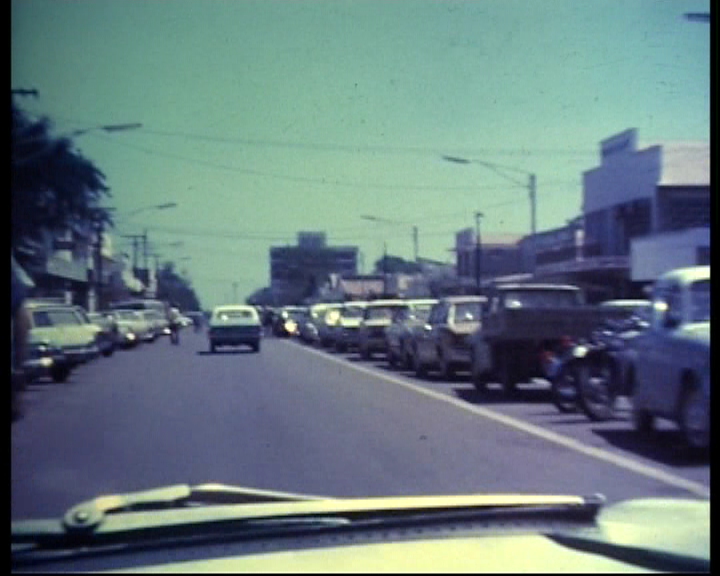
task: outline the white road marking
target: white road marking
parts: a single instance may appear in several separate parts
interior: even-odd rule
[[[344,358],[330,355],[323,351],[294,343],[297,347],[330,361],[400,386],[473,413],[515,429],[567,448],[588,456],[684,490],[703,498],[710,498],[710,488],[704,485],[678,476],[629,458],[615,454],[599,448],[588,446],[568,437],[480,406],[469,404],[462,400],[421,386],[397,377],[380,372],[375,369],[351,362]]]

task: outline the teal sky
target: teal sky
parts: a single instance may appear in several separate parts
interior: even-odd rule
[[[269,283],[268,247],[294,241],[297,230],[325,230],[330,244],[359,245],[367,271],[387,241],[389,253],[412,258],[412,226],[418,226],[420,255],[444,261],[451,259],[455,231],[474,225],[474,211],[484,211],[483,235],[529,233],[528,172],[537,176],[539,230],[562,225],[581,210],[582,172],[598,165],[600,140],[629,128],[637,128],[642,143],[672,140],[710,140],[709,24],[685,20],[685,12],[709,12],[708,0],[476,0],[280,1],[16,0],[12,2],[12,88],[37,88],[40,98],[20,101],[27,112],[52,118],[57,133],[104,124],[141,122],[141,130],[113,133],[93,132],[77,137],[77,147],[106,174],[121,234],[137,234],[147,229],[153,251],[183,264],[205,307],[232,299],[234,281],[239,299]],[[458,166],[441,160],[445,153],[512,168],[494,171],[479,163]],[[176,209],[121,217],[141,207],[175,201]],[[362,215],[386,219],[388,223],[369,222]],[[128,240],[116,239],[116,245],[129,250]]]

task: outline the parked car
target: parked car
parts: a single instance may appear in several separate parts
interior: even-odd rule
[[[663,275],[655,282],[652,293],[653,310],[649,327],[635,341],[636,354],[634,369],[633,417],[635,428],[645,434],[651,430],[656,417],[673,420],[679,427],[685,441],[691,449],[705,450],[710,444],[710,266],[699,266],[672,270]]]
[[[55,382],[64,382],[70,374],[72,367],[64,353],[61,347],[53,344],[49,341],[44,339],[38,339],[37,335],[31,335],[27,347],[26,358],[23,364],[23,368],[26,379],[26,383],[31,383],[45,377],[49,377]]]
[[[114,312],[118,322],[119,326],[127,326],[128,332],[134,334],[133,342],[137,343],[148,342],[154,338],[151,325],[143,315],[140,310],[122,309],[116,309]]]
[[[97,336],[99,351],[105,356],[110,356],[114,353],[115,349],[119,342],[118,326],[112,315],[96,312],[85,314],[89,321],[100,329]]]
[[[318,312],[319,318],[317,323],[319,342],[322,347],[329,347],[332,343],[332,337],[331,332],[335,324],[339,321],[340,315],[340,310],[344,304],[341,303],[329,303],[324,305]]]
[[[452,377],[457,370],[469,369],[471,364],[471,336],[480,328],[483,314],[483,309],[487,302],[487,297],[467,295],[442,297],[429,313],[428,322],[423,327],[415,332],[412,345],[413,368],[418,376],[423,376],[430,370],[437,369],[445,379]]]
[[[304,307],[296,306],[284,306],[276,315],[273,324],[273,335],[280,337],[289,337],[297,334],[299,327],[298,323],[305,309]]]
[[[366,306],[364,311],[363,318],[358,331],[358,340],[357,344],[360,355],[363,359],[370,359],[374,353],[386,353],[386,342],[385,329],[391,324],[393,316],[397,310],[407,308],[406,302],[400,299],[370,300]]]
[[[359,333],[359,329],[362,322],[367,303],[360,301],[346,302],[341,309],[340,316],[337,323],[331,329],[331,339],[336,350],[340,352],[356,349],[358,345]]]
[[[432,306],[437,303],[438,299],[411,299],[406,301],[407,307],[398,309],[395,313],[391,323],[385,330],[386,340],[386,350],[388,362],[392,366],[398,365],[404,368],[410,368],[412,361],[411,348],[413,333],[419,329],[421,330],[426,323]]]
[[[262,326],[260,317],[257,311],[253,306],[245,305],[224,305],[215,308],[210,318],[208,334],[210,352],[214,353],[219,346],[238,346],[243,345],[250,346],[254,352],[260,352],[262,333]]]
[[[44,343],[61,349],[66,361],[65,365],[71,368],[95,358],[99,355],[99,349],[97,345],[97,330],[93,330],[84,325],[73,306],[39,301],[27,301],[27,307],[30,313],[31,328],[28,340],[35,343]]]

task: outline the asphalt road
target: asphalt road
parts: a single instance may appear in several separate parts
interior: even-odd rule
[[[98,495],[145,489],[169,484],[214,482],[331,496],[359,496],[509,492],[581,495],[603,493],[611,502],[636,497],[709,497],[709,461],[685,457],[674,429],[661,430],[651,439],[639,440],[622,414],[616,421],[594,424],[581,414],[560,414],[547,400],[547,391],[540,385],[528,386],[512,401],[498,393],[482,399],[461,376],[453,381],[423,380],[389,369],[379,360],[364,362],[354,356],[329,353],[288,340],[265,338],[260,354],[241,349],[209,354],[205,335],[183,331],[180,346],[172,346],[166,338],[81,366],[65,384],[36,383],[25,393],[25,417],[11,426],[11,518],[59,517],[68,507]]]

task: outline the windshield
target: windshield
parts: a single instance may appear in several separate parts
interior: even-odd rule
[[[481,320],[482,312],[482,303],[471,302],[469,303],[460,303],[455,306],[455,323],[472,322],[478,322]]]
[[[372,306],[367,308],[365,315],[365,320],[392,320],[393,314],[397,312],[398,307],[386,306],[388,307]]]
[[[691,316],[693,322],[701,322],[710,321],[710,280],[704,280],[702,281],[694,282],[691,287],[690,294],[692,302]]]
[[[611,503],[635,497],[709,498],[709,358],[705,326],[672,327],[677,315],[665,313],[667,348],[654,341],[656,322],[613,337],[612,368],[571,364],[576,355],[597,353],[590,340],[610,315],[600,302],[651,299],[654,283],[670,269],[710,265],[710,243],[710,29],[708,0],[229,0],[103,1],[11,0],[11,231],[11,254],[33,282],[26,288],[34,338],[64,347],[65,358],[22,361],[13,391],[21,407],[11,429],[11,518],[60,518],[71,505],[97,496],[181,483],[215,483],[342,498],[483,494],[604,494]],[[692,288],[693,319],[710,320],[709,281]],[[83,326],[74,307],[93,313],[112,311],[117,323]],[[679,336],[697,339],[697,355],[678,345]],[[678,300],[688,306],[685,284]]]

